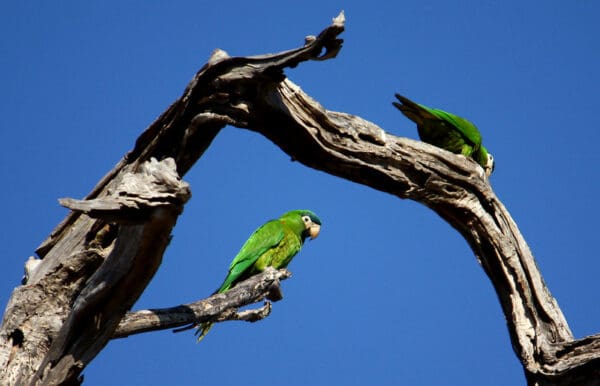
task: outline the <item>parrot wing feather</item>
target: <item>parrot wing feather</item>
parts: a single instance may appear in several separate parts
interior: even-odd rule
[[[431,108],[417,103],[399,94],[395,94],[396,98],[402,103],[393,102],[393,105],[398,108],[401,112],[418,125],[422,125],[424,120],[435,120],[448,122],[453,127],[467,140],[472,143],[473,147],[476,149],[481,145],[482,141],[481,134],[475,125],[471,122],[463,118],[439,109]]]
[[[466,139],[473,144],[476,149],[482,144],[482,138],[480,133],[476,126],[468,120],[442,110],[424,107],[429,110],[439,118],[444,120],[448,122],[458,130],[464,137]]]
[[[260,256],[270,249],[278,245],[284,237],[284,231],[282,223],[278,220],[271,220],[260,227],[249,237],[231,263],[229,269],[228,274],[222,285],[216,292],[223,292],[229,289],[233,283],[249,269],[250,269]]]

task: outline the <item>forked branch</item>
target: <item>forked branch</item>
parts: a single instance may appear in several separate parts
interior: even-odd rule
[[[225,293],[214,295],[208,298],[192,303],[169,308],[161,309],[142,310],[128,313],[124,316],[114,333],[113,338],[119,338],[150,331],[170,329],[196,323],[211,322],[220,322],[230,320],[243,320],[253,322],[267,317],[271,310],[271,305],[268,301],[261,308],[243,311],[237,311],[240,307],[255,303],[267,298],[275,301],[279,300],[279,282],[291,276],[287,269],[278,270],[268,267],[265,271],[249,278]]]
[[[600,336],[575,340],[561,311],[545,284],[528,247],[509,213],[496,196],[475,162],[421,142],[394,136],[360,117],[327,110],[285,77],[284,70],[310,60],[333,59],[343,45],[338,36],[344,29],[344,18],[342,13],[319,36],[308,38],[302,47],[276,54],[248,57],[230,57],[218,50],[192,80],[181,97],[170,107],[138,138],[135,148],[100,182],[87,199],[100,199],[111,195],[127,173],[135,173],[152,157],[161,160],[174,158],[178,175],[183,175],[203,153],[222,127],[227,124],[261,133],[294,159],[308,166],[403,198],[415,200],[434,210],[466,239],[494,286],[507,321],[513,347],[522,364],[530,384],[549,385],[594,385],[600,375]],[[130,314],[118,324],[133,296],[115,306],[116,311],[103,307],[104,329],[76,338],[66,326],[81,326],[91,314],[87,310],[70,307],[87,294],[96,294],[87,282],[104,270],[103,260],[136,232],[130,234],[111,230],[107,219],[95,220],[81,214],[81,206],[64,220],[38,249],[42,262],[30,276],[27,286],[18,288],[9,303],[0,333],[1,344],[0,360],[3,370],[1,379],[30,380],[31,368],[41,362],[52,364],[51,370],[72,380],[110,337],[118,337],[130,334],[122,326],[133,325],[136,314]],[[59,348],[43,355],[49,344],[34,331],[25,330],[37,306],[48,299],[50,293],[38,290],[44,286],[62,293],[49,318],[47,332]],[[153,313],[159,323],[167,317],[180,313],[181,309]],[[15,365],[15,351],[33,357],[27,364]],[[138,274],[120,276],[134,281]],[[177,213],[172,211],[169,223],[174,223]],[[22,338],[24,329],[27,334],[27,347]],[[175,199],[175,209],[184,203]],[[142,274],[148,281],[152,272]],[[162,236],[169,237],[166,225]],[[39,303],[27,304],[33,298]],[[33,354],[36,349],[42,357]]]

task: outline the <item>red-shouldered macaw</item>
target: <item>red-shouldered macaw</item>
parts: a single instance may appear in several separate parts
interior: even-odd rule
[[[307,236],[314,240],[320,233],[321,221],[315,213],[309,210],[292,210],[273,220],[267,222],[256,230],[248,239],[230,264],[228,274],[220,287],[215,293],[222,293],[227,291],[237,283],[253,275],[263,271],[267,267],[272,267],[278,269],[286,267],[300,250]],[[198,341],[202,340],[214,323],[200,323],[197,331]]]
[[[422,141],[444,149],[457,154],[461,154],[466,157],[470,157],[476,161],[484,170],[487,176],[491,175],[495,166],[493,157],[482,144],[482,138],[480,133],[476,126],[468,120],[442,110],[427,107],[423,105],[416,103],[405,97],[395,93],[396,98],[402,103],[394,102],[393,105],[399,109],[404,115],[417,124],[418,134]]]

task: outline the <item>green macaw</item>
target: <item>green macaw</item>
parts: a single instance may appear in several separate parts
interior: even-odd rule
[[[398,94],[394,94],[401,103],[393,102],[393,105],[399,109],[404,115],[417,124],[418,134],[422,141],[436,146],[457,154],[461,154],[466,157],[470,157],[476,161],[484,170],[486,175],[490,176],[494,169],[494,161],[493,157],[482,144],[482,138],[480,133],[476,126],[468,120],[442,110],[427,107],[416,103]]]
[[[248,239],[230,264],[228,274],[220,287],[213,294],[226,292],[238,283],[257,273],[261,272],[267,267],[272,267],[278,269],[286,267],[300,250],[307,236],[314,240],[320,233],[321,221],[315,213],[309,210],[292,210],[273,220],[267,222],[256,230]],[[199,341],[203,339],[214,323],[201,323],[196,332]]]

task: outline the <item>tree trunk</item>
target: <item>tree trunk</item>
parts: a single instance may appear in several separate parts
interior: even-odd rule
[[[138,138],[135,146],[83,201],[64,199],[60,203],[73,210],[37,250],[40,260],[29,260],[27,282],[13,291],[0,328],[0,384],[77,384],[80,372],[111,339],[143,332],[193,324],[198,321],[257,320],[269,315],[270,303],[257,310],[235,312],[238,307],[268,298],[281,299],[277,283],[288,276],[288,272],[269,270],[222,294],[191,304],[166,309],[127,312],[157,271],[173,227],[191,193],[181,178],[204,152],[221,128],[227,124],[261,133],[293,158],[305,165],[397,196],[418,201],[436,212],[464,236],[493,284],[506,318],[512,343],[530,385],[600,385],[600,334],[575,341],[563,314],[545,284],[528,247],[507,210],[497,198],[478,165],[471,160],[418,141],[396,137],[360,117],[326,110],[285,77],[283,70],[308,60],[333,59],[341,48],[344,18],[342,13],[317,37],[307,37],[304,47],[271,55],[231,58],[218,49],[185,89],[185,93]]]

